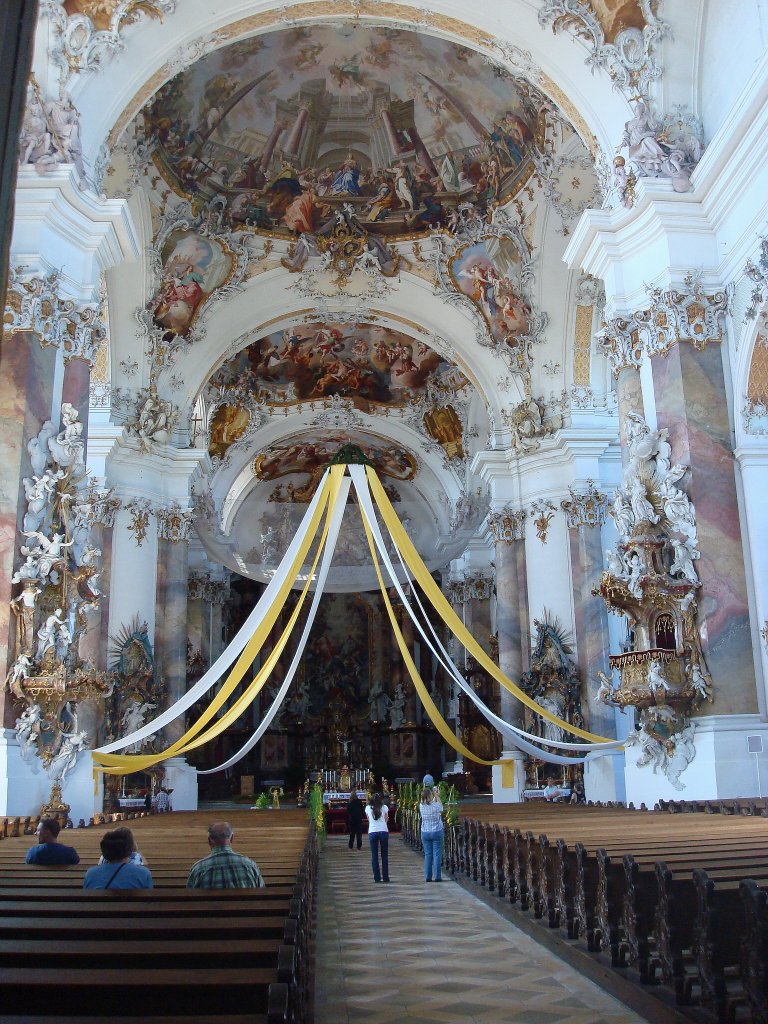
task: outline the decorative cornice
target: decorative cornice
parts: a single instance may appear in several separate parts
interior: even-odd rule
[[[59,291],[60,279],[55,271],[43,277],[25,277],[18,266],[10,271],[3,322],[3,331],[6,338],[22,332],[35,333],[42,347],[53,346],[62,348],[65,361],[75,358],[84,358],[92,367],[99,348],[106,335],[106,327],[101,315],[101,308],[93,305],[77,305],[74,301],[61,298]]]
[[[189,576],[188,587],[188,600],[200,600],[206,603],[222,606],[226,602],[230,589],[229,580],[217,579],[206,573],[198,573],[194,572]]]
[[[524,539],[525,533],[525,522],[527,515],[527,509],[515,509],[509,505],[501,509],[490,513],[488,517],[488,526],[495,541],[509,543]]]
[[[661,77],[663,69],[656,59],[656,51],[659,43],[670,31],[669,26],[655,15],[653,0],[639,0],[645,24],[643,29],[632,27],[622,29],[616,36],[614,43],[607,43],[603,26],[589,4],[583,0],[545,0],[537,16],[541,26],[551,25],[553,32],[568,31],[578,38],[586,40],[592,49],[585,63],[593,69],[605,69],[615,88],[627,94],[647,95],[652,82]]]
[[[449,581],[448,588],[449,601],[454,604],[462,604],[474,600],[489,600],[494,591],[495,581],[494,576],[481,572],[469,572],[462,577]]]
[[[193,509],[184,509],[176,503],[171,505],[155,507],[154,512],[158,526],[158,537],[172,543],[185,542],[189,540],[194,517]]]
[[[123,29],[139,19],[142,14],[162,20],[164,15],[173,13],[176,7],[176,0],[102,0],[98,3],[93,0],[80,0],[78,13],[68,15],[61,4],[53,0],[42,0],[39,17],[48,17],[52,22],[55,39],[49,48],[50,59],[62,68],[64,76],[102,69],[125,46],[119,35]],[[104,27],[99,26],[99,17],[109,23]]]
[[[571,499],[561,501],[561,507],[565,513],[568,528],[573,529],[583,526],[593,527],[602,525],[606,522],[607,500],[607,494],[597,491],[592,480],[587,480],[587,491],[582,493],[576,492],[573,488],[569,487]]]
[[[744,267],[744,273],[752,282],[754,286],[750,298],[750,304],[745,314],[745,319],[754,320],[768,297],[768,236],[761,236],[759,253],[756,265],[750,258]]]
[[[728,300],[724,291],[707,295],[703,291],[699,274],[689,273],[684,280],[682,289],[648,288],[649,307],[624,316],[616,317],[606,322],[596,336],[598,343],[609,360],[615,377],[625,366],[639,369],[645,352],[649,357],[668,354],[674,345],[686,341],[698,350],[703,350],[707,344],[719,342],[723,339],[722,318],[727,309]]]

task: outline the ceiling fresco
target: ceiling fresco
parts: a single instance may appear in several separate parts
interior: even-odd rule
[[[346,435],[333,435],[326,438],[312,441],[304,440],[273,445],[257,456],[253,465],[254,474],[258,480],[275,480],[281,478],[300,476],[298,481],[289,480],[284,484],[279,484],[270,494],[268,500],[272,502],[306,503],[310,501],[331,459],[349,439]],[[418,466],[415,457],[400,446],[384,443],[375,444],[370,442],[361,446],[366,457],[374,466],[379,476],[407,482],[415,477]],[[399,495],[390,491],[390,499],[399,500]]]
[[[145,110],[145,132],[153,139],[156,165],[172,187],[203,205],[216,201],[230,227],[247,224],[290,236],[315,231],[347,203],[370,232],[393,236],[427,230],[433,225],[446,224],[459,203],[471,203],[482,212],[517,192],[532,174],[532,146],[543,130],[548,102],[533,88],[468,48],[405,30],[355,25],[290,28],[233,44],[208,55],[167,83]]]
[[[244,393],[255,393],[277,403],[318,400],[338,396],[351,399],[356,408],[368,413],[378,405],[404,406],[426,390],[451,395],[470,387],[468,380],[458,369],[424,343],[385,327],[369,324],[314,323],[271,334],[254,342],[223,364],[210,379],[209,392],[235,389]]]

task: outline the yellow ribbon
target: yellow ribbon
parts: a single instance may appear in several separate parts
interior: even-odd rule
[[[318,504],[290,570],[265,617],[244,649],[229,676],[209,706],[183,736],[163,752],[151,755],[123,755],[94,753],[95,770],[110,774],[122,775],[141,770],[165,760],[201,746],[213,739],[235,722],[264,686],[281,655],[297,621],[325,543],[332,513],[337,499],[345,467],[333,466],[324,486],[324,494]],[[257,675],[241,696],[209,730],[198,736],[201,731],[232,694],[268,636],[286,599],[292,584],[316,535],[319,521],[325,508],[326,520],[311,570],[296,606],[280,638]]]
[[[361,506],[360,511],[374,566],[390,621],[399,649],[417,693],[431,721],[444,740],[463,757],[487,766],[497,765],[507,762],[486,760],[471,752],[455,735],[435,705],[424,683],[408,649],[398,623],[382,577],[369,523]]]
[[[402,554],[406,564],[435,609],[448,627],[482,667],[504,688],[534,712],[565,730],[590,742],[612,742],[606,738],[584,730],[552,714],[532,699],[502,672],[462,623],[441,591],[424,564],[399,520],[377,476],[371,467],[365,467],[369,485],[385,524]]]

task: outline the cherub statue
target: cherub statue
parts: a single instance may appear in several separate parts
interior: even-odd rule
[[[35,757],[40,736],[42,721],[42,713],[39,704],[33,704],[25,709],[21,716],[16,720],[15,727],[16,736],[20,751],[20,755],[24,761],[32,766],[34,772],[36,772]]]
[[[648,684],[656,702],[664,702],[667,693],[671,690],[669,685],[661,670],[661,665],[659,661],[655,659],[650,662],[648,672]]]
[[[28,655],[22,653],[17,658],[9,670],[6,677],[6,686],[17,699],[21,700],[25,699],[23,685],[25,680],[29,677],[32,666],[32,661]]]
[[[78,421],[79,413],[70,403],[64,402],[61,409],[62,421],[62,428],[55,438],[51,437],[48,441],[49,450],[58,464],[63,468],[83,462],[84,444],[82,440],[83,424]]]

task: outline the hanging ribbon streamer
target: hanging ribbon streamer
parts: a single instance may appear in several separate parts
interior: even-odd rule
[[[316,535],[320,519],[328,501],[330,490],[330,476],[326,472],[304,516],[297,532],[278,568],[251,614],[225,650],[197,683],[164,712],[132,733],[95,749],[94,754],[107,754],[144,740],[173,721],[187,710],[210,690],[241,653],[256,629],[260,629],[268,615],[274,614],[269,627],[261,632],[268,635],[290,588],[306,558],[307,553]]]
[[[552,714],[539,705],[501,671],[466,628],[451,607],[420,558],[397,516],[376,474],[367,466],[367,478],[378,509],[396,545],[402,552],[408,568],[444,622],[487,673],[528,708],[547,720],[569,732],[593,743],[606,743],[612,740],[589,732]]]
[[[366,479],[361,467],[349,466],[354,481],[359,503],[367,518],[377,547],[399,597],[429,649],[467,696],[490,723],[508,739],[526,753],[557,764],[582,764],[584,759],[580,757],[565,757],[543,750],[535,744],[542,742],[542,738],[528,733],[507,723],[484,704],[471,686],[467,683],[438,638],[415,590],[414,596],[436,642],[432,643],[407,598],[388,553],[376,520]],[[592,744],[571,744],[552,741],[552,746],[599,756],[611,754],[624,744],[620,741],[610,741]],[[395,548],[406,578],[408,574],[403,563],[401,552],[395,542]]]
[[[279,589],[275,607],[267,610],[262,623],[244,649],[234,669],[210,705],[183,736],[163,752],[152,755],[113,755],[94,750],[94,760],[98,762],[97,769],[110,774],[123,774],[144,769],[173,756],[177,756],[207,743],[233,724],[261,690],[282,654],[298,618],[328,533],[332,513],[336,507],[338,494],[341,488],[344,466],[332,467],[329,483],[326,521],[313,565],[292,615],[280,638],[257,675],[246,690],[209,730],[198,736],[204,727],[224,705],[232,694],[263,645],[265,628],[268,635],[283,605],[292,581],[289,577],[285,584],[285,592]],[[297,575],[304,559],[292,565]],[[318,517],[323,511],[322,504],[318,512]],[[305,548],[311,546],[311,536]]]
[[[341,488],[332,515],[320,570],[316,581],[313,599],[302,634],[285,678],[276,695],[269,709],[252,735],[240,749],[227,760],[214,768],[198,771],[198,775],[208,775],[227,769],[242,759],[259,741],[269,727],[283,702],[297,670],[311,630],[331,565],[347,501],[351,480],[346,478],[342,481]]]

